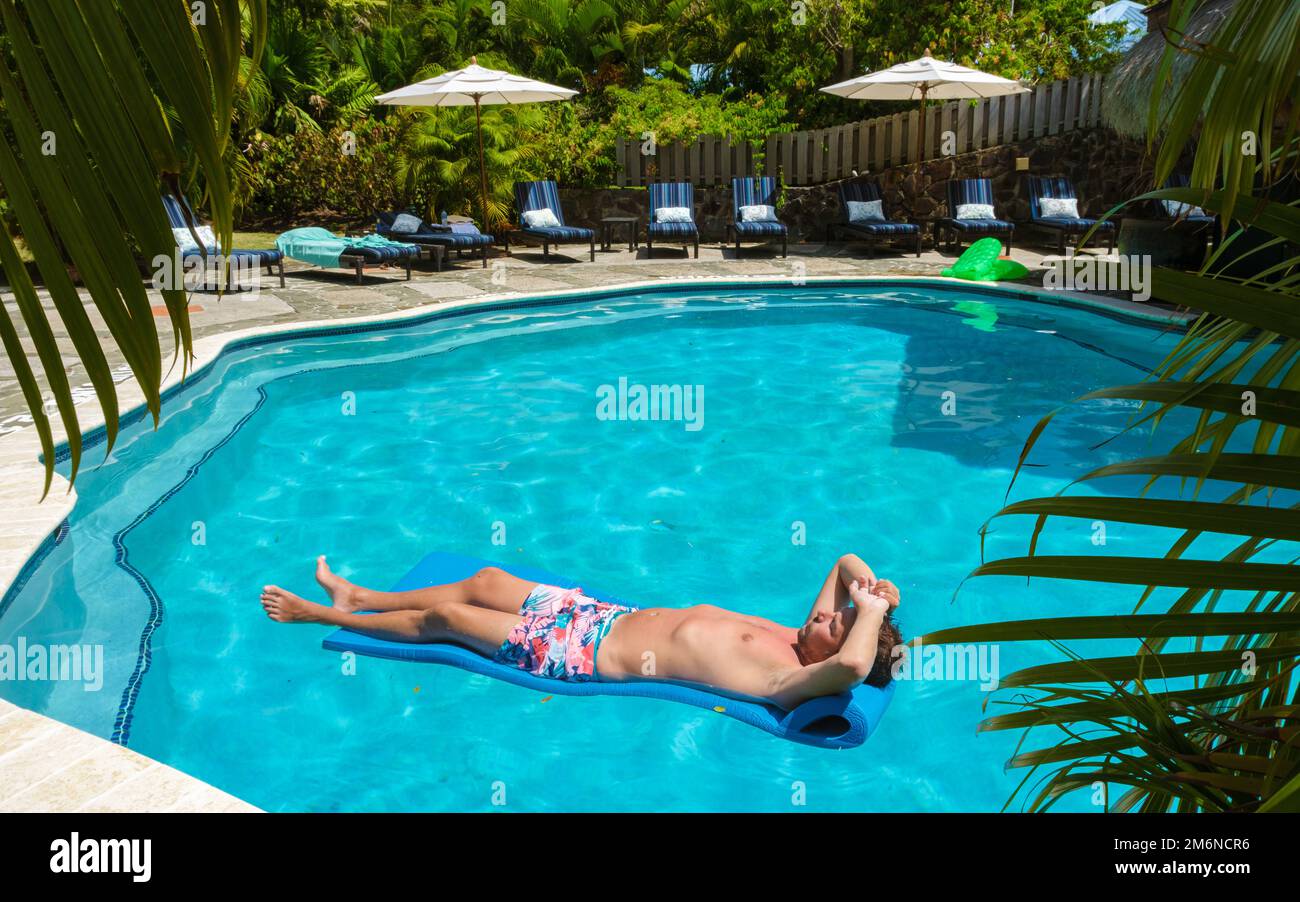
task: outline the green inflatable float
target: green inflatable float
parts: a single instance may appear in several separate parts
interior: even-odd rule
[[[940,275],[975,281],[1001,281],[1019,279],[1028,275],[1028,269],[1016,261],[1000,258],[1002,246],[998,238],[986,237],[973,242],[952,266],[943,270]]]

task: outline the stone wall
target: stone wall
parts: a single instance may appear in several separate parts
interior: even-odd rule
[[[892,168],[873,175],[881,184],[887,215],[924,224],[927,246],[931,240],[929,223],[946,215],[945,181],[954,178],[988,177],[992,180],[998,215],[1020,221],[1028,218],[1029,209],[1023,183],[1025,174],[1068,175],[1081,196],[1080,214],[1096,216],[1150,187],[1150,167],[1144,160],[1144,145],[1105,129],[1088,129],[926,162],[918,175],[916,165]],[[826,239],[826,226],[842,218],[836,182],[812,186],[787,186],[779,214],[791,227],[791,240],[820,242]],[[647,217],[646,191],[642,188],[561,189],[567,223],[598,228],[601,215],[634,215]],[[703,242],[719,242],[731,217],[731,192],[729,187],[696,187],[695,214]],[[1029,157],[1028,173],[1015,170],[1016,157]]]

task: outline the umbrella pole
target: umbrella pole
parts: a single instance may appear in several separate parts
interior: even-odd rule
[[[487,184],[482,135],[480,97],[475,95],[476,126],[478,141],[481,189],[481,224],[483,229],[489,229],[489,224],[487,220],[488,198]]]
[[[921,93],[920,102],[920,125],[918,138],[917,157],[917,166],[919,174],[924,158],[925,140],[927,120],[925,103],[928,90],[928,85],[922,84],[920,89]]]

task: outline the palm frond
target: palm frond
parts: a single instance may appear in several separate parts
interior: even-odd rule
[[[1076,479],[1054,496],[1011,500],[1016,481],[1059,409],[1034,424],[1021,451],[1004,506],[992,517],[1032,518],[1028,555],[987,559],[971,576],[1010,575],[1140,587],[1132,612],[983,624],[937,631],[921,638],[921,643],[1047,641],[1068,659],[1024,668],[1003,678],[1001,687],[1015,689],[1014,712],[988,717],[982,730],[1023,729],[1022,746],[1009,764],[1028,770],[1016,791],[1031,809],[1047,810],[1069,793],[1099,784],[1126,789],[1110,810],[1300,810],[1300,719],[1297,715],[1300,606],[1300,528],[1294,502],[1275,504],[1275,493],[1300,490],[1300,256],[1260,265],[1260,247],[1274,251],[1300,243],[1300,209],[1271,189],[1300,156],[1293,112],[1300,101],[1300,6],[1282,13],[1263,4],[1237,3],[1211,36],[1185,40],[1195,0],[1175,0],[1169,16],[1175,41],[1167,48],[1155,79],[1148,126],[1151,143],[1159,143],[1155,182],[1164,183],[1188,143],[1197,148],[1189,187],[1151,191],[1134,200],[1177,200],[1220,214],[1226,240],[1198,273],[1157,268],[1152,279],[1153,296],[1189,309],[1198,315],[1147,382],[1090,391],[1077,402],[1121,402],[1133,410],[1121,432],[1149,430],[1157,437],[1179,423],[1163,454],[1107,463]],[[1082,519],[1177,531],[1164,553],[1117,555],[1100,548],[1088,555],[1041,554],[1039,539],[1059,521]],[[1084,658],[1064,648],[1069,640],[1128,640],[1136,643],[1128,655]],[[1163,613],[1137,613],[1162,586],[1180,589]],[[1069,489],[1108,479],[1106,496],[1075,495]],[[1117,493],[1116,477],[1146,477],[1138,492]],[[1238,249],[1248,231],[1271,237],[1248,252]],[[1221,551],[1214,557],[1190,557],[1205,541]],[[1257,271],[1234,276],[1245,261]]]
[[[231,189],[223,167],[244,45],[241,28],[246,15],[253,35],[251,54],[256,58],[266,17],[265,0],[216,0],[208,5],[205,26],[194,25],[187,6],[165,0],[47,3],[0,0],[0,14],[12,54],[12,64],[0,65],[0,93],[15,137],[15,146],[0,148],[0,182],[71,343],[84,361],[103,414],[110,450],[117,431],[117,398],[103,352],[67,269],[74,266],[157,421],[163,368],[159,337],[138,262],[172,254],[175,244],[159,192],[177,189],[186,158],[193,154],[205,174],[214,222],[228,245],[232,220]],[[69,442],[73,478],[80,464],[80,426],[49,318],[37,300],[36,288],[7,235],[0,243],[0,262],[16,298],[21,322],[34,346],[37,367],[32,367],[10,316],[0,317],[0,334],[44,448],[48,491],[54,466],[53,433],[40,397],[45,384]],[[161,287],[181,365],[189,365],[190,336],[184,292],[176,286]],[[186,144],[181,147],[164,111],[164,105],[183,123]]]

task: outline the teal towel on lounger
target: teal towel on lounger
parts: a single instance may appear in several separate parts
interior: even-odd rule
[[[374,233],[359,237],[339,237],[326,229],[318,227],[306,227],[289,230],[279,235],[276,240],[276,246],[284,256],[325,268],[336,268],[340,266],[340,255],[359,247],[402,247],[417,251],[419,246],[392,241]]]

